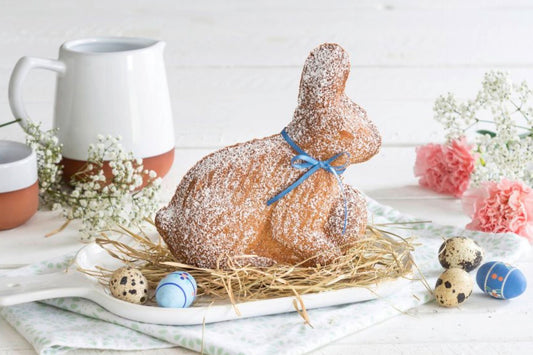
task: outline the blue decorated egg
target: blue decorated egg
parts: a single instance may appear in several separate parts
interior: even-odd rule
[[[478,285],[482,291],[497,299],[509,299],[514,298],[522,294],[526,290],[527,282],[525,277],[521,270],[506,263],[493,261],[483,264],[478,270],[476,280]]]
[[[187,272],[181,271],[177,271],[169,274],[162,279],[159,283],[155,294],[156,300],[159,306],[167,308],[185,308],[190,306],[193,302],[196,296],[197,290],[197,285],[194,277]]]

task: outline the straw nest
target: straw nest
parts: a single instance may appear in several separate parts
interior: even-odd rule
[[[178,262],[170,252],[161,238],[151,238],[143,233],[134,233],[124,228],[119,231],[127,238],[112,239],[104,235],[96,241],[102,247],[112,256],[126,264],[135,266],[146,276],[151,288],[155,289],[159,281],[170,272],[180,270],[189,272],[197,281],[199,299],[230,301],[234,306],[240,302],[290,296],[295,296],[304,308],[300,295],[334,290],[351,287],[369,287],[383,281],[406,276],[413,270],[413,264],[410,252],[414,249],[412,241],[382,229],[383,225],[368,226],[366,235],[348,248],[347,253],[327,265],[318,265],[314,267],[306,267],[299,265],[277,265],[261,268],[245,265],[246,256],[234,257],[228,269],[212,269],[200,268]],[[112,271],[96,265],[94,270],[80,270],[87,274],[98,277],[103,284],[107,284]]]

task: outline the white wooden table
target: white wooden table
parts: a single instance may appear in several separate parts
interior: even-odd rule
[[[295,106],[301,65],[310,50],[321,42],[338,42],[350,52],[353,66],[347,89],[348,94],[366,109],[385,137],[382,152],[368,163],[352,167],[345,175],[347,181],[381,202],[413,215],[445,224],[464,225],[469,220],[462,214],[459,201],[421,189],[412,175],[416,144],[442,140],[441,128],[432,119],[432,103],[437,95],[451,90],[465,97],[475,94],[484,71],[495,68],[510,70],[515,79],[533,81],[533,8],[527,0],[425,1],[420,0],[354,1],[273,1],[253,3],[246,1],[113,1],[34,1],[0,0],[0,123],[11,119],[7,98],[7,85],[10,72],[17,59],[24,55],[55,57],[60,44],[69,39],[102,35],[147,36],[167,40],[166,62],[175,118],[177,153],[173,171],[164,181],[170,192],[184,172],[199,158],[218,147],[279,131],[290,119]],[[429,304],[317,350],[316,354],[358,353],[365,354],[533,353],[531,322],[533,311],[533,291],[528,291],[521,299],[505,303],[479,297],[468,302],[460,309],[443,309]],[[75,237],[64,232],[49,239],[30,237],[28,231],[56,225],[52,215],[40,212],[26,226],[0,234],[0,268],[42,260],[77,249],[80,245]],[[34,71],[26,81],[25,98],[30,116],[50,127],[53,108],[54,82],[52,73]],[[0,353],[20,354],[33,353],[31,346],[0,318]],[[0,139],[24,139],[18,127],[0,128]],[[533,274],[533,257],[525,256],[518,264],[530,278]]]

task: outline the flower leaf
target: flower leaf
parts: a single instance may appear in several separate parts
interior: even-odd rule
[[[496,136],[496,133],[492,131],[488,130],[481,129],[483,130],[477,130],[476,133],[483,135],[488,135],[493,138]]]

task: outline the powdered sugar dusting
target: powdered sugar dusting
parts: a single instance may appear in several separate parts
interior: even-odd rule
[[[155,224],[177,260],[202,267],[215,267],[218,260],[224,268],[226,256],[252,254],[258,257],[245,260],[254,266],[264,266],[279,262],[293,264],[324,251],[328,251],[319,262],[326,263],[332,257],[342,253],[341,246],[360,237],[366,226],[366,204],[360,194],[353,188],[344,186],[348,205],[348,228],[343,236],[344,204],[337,181],[331,173],[319,170],[286,196],[270,206],[265,203],[301,176],[305,171],[291,167],[290,160],[296,154],[279,134],[224,148],[203,158],[182,179],[170,204],[158,212]],[[350,70],[348,56],[339,45],[325,44],[312,51],[304,67],[300,88],[299,103],[292,122],[287,126],[288,135],[303,149],[316,158],[323,160],[343,151],[351,153],[350,163],[365,161],[378,152],[381,140],[376,128],[368,119],[365,111],[345,96],[344,86]],[[338,164],[344,163],[340,157]]]

